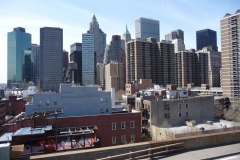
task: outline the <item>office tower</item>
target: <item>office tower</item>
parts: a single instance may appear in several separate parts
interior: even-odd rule
[[[197,51],[196,54],[196,73],[195,71],[196,76],[196,80],[195,85],[197,86],[201,86],[201,84],[207,84],[209,83],[208,68],[208,54],[206,53]]]
[[[176,79],[175,81],[178,87],[187,87],[187,84],[195,84],[196,80],[195,72],[196,70],[196,55],[194,50],[190,51],[181,51],[177,53],[175,53],[176,57]]]
[[[160,30],[159,21],[157,20],[149,19],[140,17],[136,20],[135,21],[135,37],[138,38],[147,38],[151,37],[155,38],[157,42],[159,42],[160,36]]]
[[[110,63],[110,59],[109,58],[111,57],[108,56],[109,52],[109,45],[107,45],[105,49],[104,56],[103,64],[104,62],[104,64],[108,64],[109,61]]]
[[[184,31],[183,31],[179,29],[175,30],[171,32],[170,33],[165,35],[165,40],[171,41],[175,39],[181,39],[183,42],[184,44]]]
[[[122,90],[124,90],[124,87],[125,83],[124,85],[123,74],[123,64],[120,62],[113,62],[113,61],[111,62],[105,66],[105,90],[111,90],[111,88],[115,88],[115,91]]]
[[[101,63],[103,62],[105,47],[106,49],[106,35],[99,27],[98,21],[97,20],[94,14],[92,20],[90,23],[90,25],[88,33],[94,34],[94,50],[96,53],[96,63]]]
[[[82,43],[75,43],[71,45],[70,48],[71,52],[70,57],[70,62],[74,61],[75,62],[77,63],[77,69],[74,73],[74,82],[77,84],[82,84]]]
[[[68,67],[69,60],[68,56],[68,52],[64,50],[63,51],[63,69],[64,67],[67,71]]]
[[[127,26],[126,24],[126,29],[122,36],[122,38],[124,46],[121,48],[125,50],[125,46],[127,42],[131,40],[131,35],[127,27]]]
[[[155,83],[157,82],[156,71],[156,56],[158,53],[158,45],[155,38],[141,39],[137,39],[129,41],[126,45],[126,83],[131,83],[136,80],[145,79],[152,79],[152,82]]]
[[[174,48],[174,44],[171,43],[171,41],[162,40],[158,45],[159,52],[157,55],[156,61],[157,71],[157,84],[165,86],[169,84],[175,84],[175,57]]]
[[[31,34],[25,32],[25,29],[21,27],[17,27],[19,28],[14,28],[12,32],[8,32],[7,37],[8,37],[7,40],[7,86],[9,87],[12,82],[22,82],[23,80],[23,76],[22,78],[23,72],[22,68],[23,62],[23,60],[24,50],[31,49]]]
[[[41,88],[43,91],[50,90],[54,91],[58,91],[59,87],[60,82],[61,83],[63,76],[63,66],[62,62],[63,52],[63,29],[59,28],[47,27],[43,27],[45,28],[40,28],[40,66],[41,66],[40,70],[40,74]]]
[[[95,64],[94,47],[94,34],[88,33],[84,33],[86,34],[82,34],[82,83],[85,85],[91,85],[95,84],[95,70],[96,66]]]
[[[105,64],[103,63],[97,63],[96,68],[97,82],[96,83],[102,87],[104,90],[105,86]]]
[[[22,65],[23,71],[23,78],[24,82],[25,82],[29,83],[27,82],[32,81],[32,72],[33,68],[32,57],[32,53],[31,49],[27,50],[24,50],[23,55],[23,67]]]
[[[118,35],[114,35],[113,34],[112,39],[109,46],[108,55],[107,53],[108,58],[106,59],[108,59],[107,64],[111,62],[111,61],[120,62],[121,62],[122,58],[121,60],[121,37]]]
[[[184,42],[180,39],[175,39],[171,41],[172,43],[173,45],[174,43],[174,53],[177,53],[181,51],[185,51],[185,46]]]
[[[32,53],[31,51],[32,55],[32,60],[33,64],[32,77],[33,82],[35,82],[36,86],[38,82],[35,80],[38,79],[40,76],[40,70],[39,72],[40,68],[40,46],[36,44],[32,44],[32,49],[31,47]]]
[[[239,69],[240,71],[240,64],[239,66],[240,60],[239,56],[240,44],[240,39],[239,35],[240,29],[240,10],[237,10],[234,14],[230,14],[228,13],[220,20],[221,24],[221,37],[222,65],[221,74],[222,72],[221,79],[221,86],[223,90],[223,96],[225,97],[229,97],[232,103],[239,101],[240,91],[240,74]]]
[[[214,31],[210,29],[206,29],[202,30],[196,31],[196,40],[197,50],[201,50],[204,47],[210,46],[214,46],[217,47],[217,35],[216,31]]]
[[[200,53],[207,53],[208,55],[208,83],[210,87],[220,87],[220,76],[221,60],[221,52],[216,51],[210,47],[204,47],[203,49],[198,51]]]

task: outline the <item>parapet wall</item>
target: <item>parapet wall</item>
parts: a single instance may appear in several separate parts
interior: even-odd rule
[[[56,153],[31,156],[30,159],[41,160],[58,160],[62,159],[72,160],[79,159],[83,160],[94,159],[104,158],[110,156],[122,154],[136,151],[146,149],[153,147],[162,146],[168,144],[176,143],[180,142],[184,142],[184,147],[186,150],[202,148],[222,145],[236,143],[240,142],[240,131],[228,131],[230,132],[213,133],[213,134],[194,136],[190,137],[178,138],[172,140],[156,141],[144,142],[132,144],[122,145],[111,147],[107,147],[85,150],[80,150],[64,152]],[[147,153],[148,152],[143,152],[135,155],[135,156],[146,155]],[[124,159],[128,157],[126,157],[122,157],[118,159]]]

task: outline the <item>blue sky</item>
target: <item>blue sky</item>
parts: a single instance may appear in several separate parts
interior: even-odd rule
[[[70,50],[70,45],[76,42],[81,42],[81,34],[87,31],[94,12],[101,28],[107,35],[107,43],[109,43],[112,35],[122,35],[125,30],[125,25],[127,24],[132,37],[135,38],[135,19],[142,17],[160,20],[160,39],[164,39],[164,35],[175,29],[182,29],[184,32],[184,37],[186,49],[192,48],[196,48],[196,31],[199,30],[208,28],[217,31],[218,46],[221,51],[220,32],[220,19],[227,13],[234,14],[238,8],[240,10],[240,0],[140,0],[81,0],[83,1],[72,0],[0,0],[0,82],[7,82],[7,32],[11,32],[14,27],[20,26],[25,28],[28,33],[32,34],[32,43],[40,43],[39,32],[41,27],[58,27],[63,28],[63,33],[64,49],[68,51]]]

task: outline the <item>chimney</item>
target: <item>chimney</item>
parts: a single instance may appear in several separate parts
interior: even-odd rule
[[[158,102],[159,97],[159,93],[157,92],[154,93],[155,100],[157,100]]]
[[[132,109],[131,104],[128,104],[127,106],[127,110],[128,112],[132,112]]]

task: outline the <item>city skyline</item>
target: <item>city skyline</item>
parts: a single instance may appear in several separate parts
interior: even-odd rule
[[[133,39],[135,39],[135,20],[140,17],[149,18],[157,20],[160,22],[160,40],[163,40],[165,35],[173,30],[180,29],[184,31],[184,38],[186,49],[192,48],[196,49],[196,31],[208,28],[217,31],[217,39],[219,50],[221,50],[220,31],[220,19],[227,13],[232,13],[236,11],[239,3],[237,0],[227,1],[203,1],[195,1],[181,0],[172,2],[163,0],[161,1],[145,1],[141,3],[134,1],[129,2],[123,1],[114,3],[110,3],[113,1],[83,2],[78,2],[70,1],[66,2],[62,1],[35,1],[34,3],[11,1],[1,1],[0,18],[3,23],[0,24],[1,30],[0,32],[1,54],[0,64],[3,66],[0,69],[0,83],[7,83],[7,32],[11,32],[13,28],[22,27],[26,29],[32,36],[32,44],[40,44],[40,28],[45,27],[58,27],[63,29],[63,48],[70,53],[70,45],[76,42],[81,42],[81,35],[87,31],[92,17],[95,14],[101,28],[107,35],[107,44],[109,44],[112,35],[120,35],[124,34],[126,23]],[[122,11],[117,8],[125,8],[120,14],[115,10]],[[159,7],[152,7],[153,4]]]

